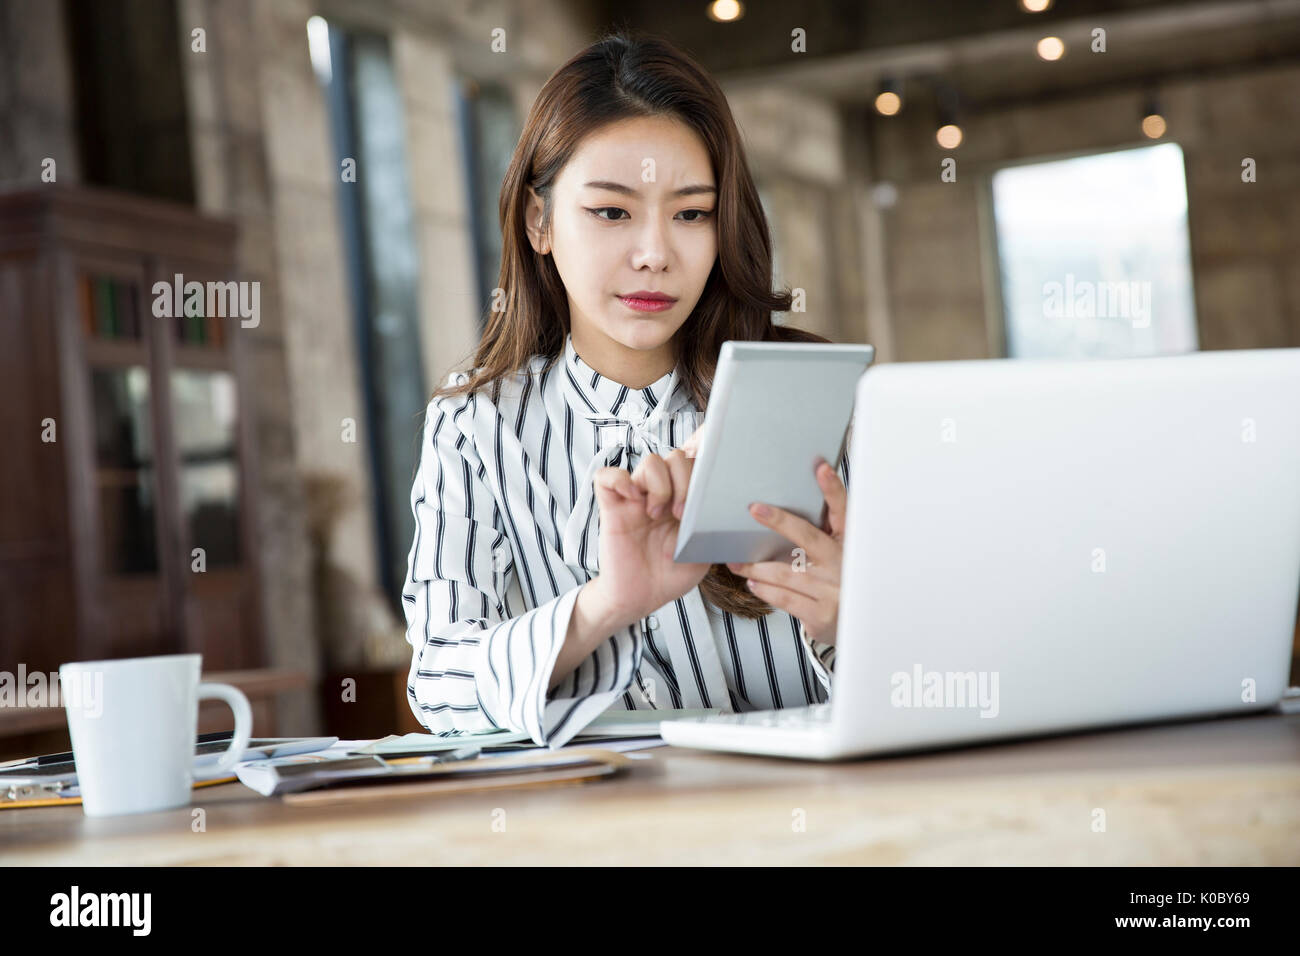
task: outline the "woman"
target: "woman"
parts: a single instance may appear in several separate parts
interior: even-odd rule
[[[407,689],[412,709],[432,733],[523,730],[539,745],[561,746],[606,709],[718,708],[726,712],[808,705],[828,699],[833,659],[846,488],[833,467],[820,462],[816,474],[829,508],[821,529],[779,508],[754,517],[804,549],[796,560],[729,565],[677,564],[672,559],[693,453],[721,343],[727,340],[827,341],[811,333],[773,325],[771,312],[791,309],[791,294],[771,291],[771,241],[733,119],[719,87],[695,62],[663,41],[614,35],[579,53],[550,78],[534,103],[503,183],[500,201],[503,258],[496,302],[469,371],[454,372],[430,400],[411,500],[416,524],[403,598],[413,656]]]

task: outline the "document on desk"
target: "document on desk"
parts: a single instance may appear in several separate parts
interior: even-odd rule
[[[375,755],[353,756],[340,752],[302,755],[236,765],[235,770],[241,783],[264,795],[275,796],[320,788],[366,784],[392,784],[406,781],[491,776],[510,773],[512,777],[566,768],[595,767],[615,771],[627,765],[627,757],[601,748],[481,755],[478,746],[469,744],[456,751],[419,757],[387,759]]]
[[[663,745],[659,730],[659,721],[718,714],[723,712],[719,709],[668,709],[649,711],[613,711],[602,714],[575,735],[568,747],[589,747],[594,746],[622,751]],[[442,734],[412,733],[385,737],[367,745],[350,749],[348,753],[377,755],[386,757],[411,756],[443,752],[471,743],[481,747],[484,753],[493,753],[540,749],[526,732],[493,729],[479,732],[446,732]]]

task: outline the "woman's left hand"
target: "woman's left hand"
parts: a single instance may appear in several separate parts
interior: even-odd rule
[[[749,586],[755,595],[801,621],[809,637],[824,644],[835,644],[840,590],[840,581],[847,500],[847,491],[837,471],[823,460],[819,460],[815,469],[816,478],[825,498],[827,512],[821,528],[783,509],[757,502],[750,505],[750,513],[757,521],[782,535],[803,551],[802,560],[796,553],[793,561],[772,561],[726,564],[732,571],[749,579]]]

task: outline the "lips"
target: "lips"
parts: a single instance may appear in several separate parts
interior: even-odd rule
[[[619,296],[620,298],[633,300],[648,301],[675,302],[676,298],[660,292],[655,292],[647,290],[638,290],[638,291]]]
[[[677,300],[673,297],[661,293],[645,291],[644,290],[633,294],[617,296],[623,304],[634,311],[648,313],[665,311],[671,308]]]

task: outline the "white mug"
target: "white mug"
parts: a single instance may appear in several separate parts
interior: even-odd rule
[[[235,714],[234,738],[216,766],[228,770],[245,755],[252,729],[251,707],[247,698],[237,687],[221,683],[200,683],[201,654],[182,654],[150,657],[68,663],[60,667],[61,694],[65,706],[84,814],[93,817],[138,813],[186,806],[191,802],[199,699],[225,699]]]

